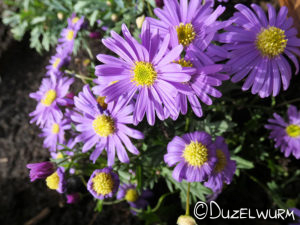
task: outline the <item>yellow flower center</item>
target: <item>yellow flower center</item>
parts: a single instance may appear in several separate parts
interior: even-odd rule
[[[295,137],[299,137],[300,135],[300,126],[298,125],[292,124],[286,127],[286,131],[288,135],[289,136],[295,138]]]
[[[176,29],[179,43],[183,45],[184,46],[188,46],[195,38],[196,34],[194,30],[193,25],[190,23],[184,25],[183,23],[180,23],[179,26],[176,26]]]
[[[60,130],[59,124],[55,123],[52,125],[52,133],[54,134],[58,134]]]
[[[45,105],[46,106],[50,106],[52,103],[56,98],[56,91],[52,89],[48,91],[47,91],[45,95],[44,94],[44,98],[41,101],[41,103]]]
[[[61,62],[61,58],[56,58],[55,62],[53,64],[53,68],[57,68],[59,63]]]
[[[57,172],[54,172],[54,173],[46,178],[46,184],[49,188],[54,190],[58,189],[59,185],[59,177]]]
[[[73,40],[74,35],[74,31],[72,30],[68,30],[68,32],[66,36],[67,40],[69,41]]]
[[[183,67],[193,67],[193,63],[192,65],[191,61],[183,59],[184,58],[182,58],[178,60],[173,63],[176,63],[182,66]]]
[[[128,190],[127,191],[125,197],[126,200],[130,202],[134,202],[137,201],[138,197],[138,194],[136,190],[134,189],[130,189]]]
[[[64,157],[62,153],[60,152],[59,152],[56,157],[56,159],[63,159]]]
[[[189,165],[194,166],[202,166],[208,159],[208,149],[202,143],[198,142],[191,141],[191,142],[188,146],[187,144],[183,152],[183,156],[185,160]]]
[[[114,123],[113,119],[111,117],[104,115],[99,115],[101,116],[97,116],[95,120],[93,121],[92,125],[96,133],[101,137],[106,137],[113,133],[114,133],[115,130]]]
[[[218,173],[224,170],[224,169],[227,164],[227,160],[226,156],[222,150],[219,149],[216,151],[217,161],[214,171]]]
[[[79,18],[78,17],[74,17],[72,20],[72,24],[76,24],[78,22]]]
[[[266,56],[270,58],[273,58],[279,55],[284,52],[285,49],[287,44],[287,40],[285,35],[285,31],[273,26],[270,27],[266,29],[264,29],[257,35],[256,46],[263,56]]]
[[[103,108],[101,109],[105,109],[103,110],[107,109],[107,104],[105,102],[105,98],[107,97],[103,96],[105,97],[99,96],[98,95],[97,100],[98,104]]]
[[[114,183],[113,179],[111,175],[103,172],[101,172],[95,176],[92,180],[93,186],[93,190],[99,195],[106,195],[112,192],[113,191]]]
[[[133,70],[133,77],[131,81],[135,83],[136,86],[142,86],[146,85],[148,86],[153,85],[157,77],[157,74],[155,70],[154,69],[152,64],[147,62],[142,62],[142,61],[140,62],[136,62],[136,64]]]

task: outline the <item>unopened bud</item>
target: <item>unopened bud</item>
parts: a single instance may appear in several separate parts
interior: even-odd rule
[[[58,12],[57,14],[57,18],[60,20],[63,20],[64,18],[64,14],[62,12]]]
[[[111,16],[111,20],[115,22],[118,20],[118,16],[116,14],[112,14]]]
[[[143,15],[141,16],[136,18],[136,24],[139,30],[141,28],[143,23],[145,19],[145,15]]]
[[[181,215],[178,219],[177,221],[177,225],[197,225],[193,217],[185,215]]]

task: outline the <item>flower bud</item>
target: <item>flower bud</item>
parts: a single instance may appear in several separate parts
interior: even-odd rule
[[[186,215],[182,215],[178,218],[177,223],[177,225],[197,225],[196,222],[193,217]]]
[[[141,16],[136,18],[136,24],[139,30],[141,28],[143,23],[145,19],[145,15],[143,15]]]
[[[114,22],[115,22],[119,19],[118,18],[117,14],[112,14],[111,16],[111,20]]]
[[[57,18],[60,20],[63,20],[64,18],[64,14],[62,12],[58,12],[57,14]]]

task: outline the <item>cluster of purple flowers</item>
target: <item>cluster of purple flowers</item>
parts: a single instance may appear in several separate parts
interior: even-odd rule
[[[180,137],[176,136],[167,146],[167,153],[164,157],[164,160],[170,167],[175,166],[173,173],[173,178],[180,183],[183,179],[189,182],[205,182],[204,185],[210,188],[215,192],[221,191],[223,187],[223,183],[230,184],[236,169],[236,165],[235,161],[231,160],[227,145],[223,137],[217,136],[215,142],[213,142],[211,136],[205,132],[200,132],[199,131],[192,133],[188,133]]]
[[[98,54],[97,58],[102,64],[95,67],[96,79],[92,88],[88,85],[84,86],[82,92],[73,98],[68,91],[74,79],[65,77],[62,68],[68,64],[73,50],[74,40],[84,21],[83,17],[79,18],[74,14],[68,20],[68,27],[63,30],[55,54],[51,60],[39,91],[29,95],[39,102],[35,110],[30,114],[32,118],[31,123],[36,122],[42,129],[41,137],[45,137],[44,147],[55,153],[59,150],[58,144],[63,144],[73,148],[76,143],[82,142],[82,153],[92,150],[89,159],[95,163],[105,149],[108,168],[94,170],[87,184],[87,189],[97,199],[111,198],[118,190],[117,199],[125,199],[134,208],[145,208],[150,193],[146,191],[139,193],[134,184],[122,184],[119,190],[120,181],[118,175],[111,169],[115,162],[115,155],[123,163],[129,163],[129,152],[135,155],[140,154],[129,137],[142,140],[145,136],[139,131],[127,126],[140,123],[146,116],[149,125],[154,126],[156,118],[163,120],[169,118],[176,120],[180,114],[186,115],[189,104],[196,116],[203,117],[202,104],[212,105],[212,97],[219,98],[223,95],[217,88],[232,75],[232,82],[246,80],[242,88],[262,97],[277,96],[282,84],[284,91],[288,88],[292,74],[288,59],[294,62],[297,74],[299,67],[296,55],[300,56],[300,40],[296,36],[297,32],[292,26],[292,19],[287,18],[287,9],[283,6],[277,16],[274,7],[268,4],[268,19],[259,5],[251,4],[252,10],[241,4],[236,5],[237,12],[227,21],[217,21],[226,8],[220,5],[213,9],[212,5],[215,1],[207,1],[203,6],[200,0],[165,0],[164,3],[157,1],[161,8],[156,8],[154,12],[158,19],[146,18],[141,31],[140,42],[133,37],[125,24],[122,25],[122,36],[112,30],[111,37],[102,40],[103,44],[116,55]],[[168,145],[164,160],[170,167],[175,166],[172,177],[177,181],[202,182],[216,193],[221,192],[224,183],[230,184],[237,166],[230,156],[227,145],[223,137],[216,137],[215,142],[208,133],[198,132],[188,133],[180,137],[176,136]],[[275,120],[271,118],[265,128],[273,130],[270,137],[275,139],[277,145],[287,156],[291,154],[300,159],[300,113],[292,106],[289,110],[289,123],[285,123],[281,117],[274,113]],[[62,193],[65,189],[64,169],[60,166],[55,172],[52,163],[42,163],[35,165],[29,165],[31,180],[45,179],[48,187]],[[75,125],[77,133],[72,134],[68,142],[65,138],[66,131],[71,129],[71,122]],[[77,196],[70,196],[71,200]]]
[[[70,61],[73,50],[74,40],[84,21],[84,18],[78,18],[74,13],[68,20],[68,27],[62,31],[58,46],[57,46],[55,55],[50,58],[50,65],[46,66],[47,71],[46,76],[42,81],[42,83],[38,91],[29,95],[38,102],[36,109],[29,115],[32,117],[31,123],[35,122],[42,130],[41,137],[45,137],[44,143],[44,147],[49,149],[54,154],[59,147],[58,144],[67,144],[65,137],[65,131],[71,128],[70,120],[63,111],[67,112],[66,107],[73,105],[73,99],[68,97],[70,85],[73,83],[74,79],[72,78],[65,77],[62,68],[67,65]]]

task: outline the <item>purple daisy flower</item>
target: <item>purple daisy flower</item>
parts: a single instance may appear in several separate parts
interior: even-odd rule
[[[187,94],[183,93],[178,93],[176,100],[178,107],[183,115],[187,114],[188,105],[187,100],[189,101],[192,108],[195,114],[200,118],[203,114],[202,109],[200,101],[208,105],[212,105],[212,100],[209,95],[219,98],[223,94],[213,87],[222,85],[222,81],[229,79],[228,75],[221,73],[223,69],[223,66],[215,64],[210,65],[206,66],[201,66],[200,60],[190,60],[180,59],[176,61],[183,67],[193,67],[197,69],[195,73],[192,77],[190,81],[186,82],[185,85],[191,90]],[[177,119],[179,112],[176,117],[173,117],[173,119]]]
[[[64,48],[60,45],[58,45],[56,49],[56,53],[55,55],[51,57],[50,61],[50,65],[46,66],[47,71],[47,75],[54,75],[58,76],[61,75],[60,68],[63,66],[67,65],[70,61],[70,57],[68,54],[68,52],[64,50]]]
[[[99,77],[96,83],[101,84],[93,88],[94,93],[101,96],[106,96],[106,102],[116,101],[122,95],[128,102],[136,96],[135,108],[133,114],[134,124],[139,123],[146,114],[149,125],[154,125],[155,121],[155,112],[160,120],[165,120],[163,106],[169,111],[171,115],[176,115],[177,111],[175,99],[178,91],[182,89],[182,82],[186,82],[190,80],[190,73],[194,71],[188,68],[183,68],[179,65],[172,62],[179,57],[183,49],[181,45],[177,46],[170,51],[168,49],[170,41],[170,35],[166,34],[164,39],[161,43],[158,31],[152,34],[148,23],[144,21],[141,34],[142,44],[138,43],[131,35],[125,24],[123,24],[122,29],[124,39],[113,31],[111,32],[112,38],[103,39],[103,44],[108,48],[120,56],[120,59],[115,57],[101,54],[97,56],[98,60],[104,63],[103,65],[97,65],[95,74]]]
[[[287,112],[288,116],[288,123],[285,122],[283,118],[276,113],[273,114],[274,118],[268,120],[269,124],[265,125],[265,128],[271,130],[270,136],[269,137],[270,139],[274,139],[276,148],[280,148],[282,153],[284,153],[285,157],[287,157],[291,154],[292,154],[298,159],[300,159],[300,113],[295,106],[290,106]]]
[[[216,139],[215,143],[216,147],[216,153],[217,161],[213,171],[206,182],[205,181],[204,185],[210,188],[215,192],[218,192],[218,190],[222,190],[223,186],[223,183],[230,184],[231,182],[236,169],[236,162],[230,159],[230,155],[227,144],[225,142],[224,138],[219,136]]]
[[[292,27],[293,23],[293,18],[287,18],[288,9],[282,6],[277,16],[275,9],[272,5],[268,4],[268,19],[260,6],[253,4],[251,6],[255,13],[254,13],[247,7],[238,3],[235,7],[239,12],[235,13],[232,19],[235,21],[233,25],[227,28],[227,32],[220,34],[219,41],[226,43],[225,47],[230,51],[230,59],[226,64],[231,67],[232,78],[232,82],[238,82],[245,78],[245,82],[242,88],[243,91],[251,89],[252,94],[258,94],[263,98],[271,95],[275,96],[279,93],[282,81],[283,90],[287,90],[292,76],[291,67],[288,62],[287,58],[293,62],[296,68],[296,74],[299,70],[299,64],[295,55],[300,55],[300,51],[298,47],[300,46],[300,39],[296,38],[297,33],[296,29]]]
[[[136,188],[136,185],[132,184],[122,184],[124,185],[120,185],[120,187],[116,197],[120,200],[123,199],[125,199],[132,208],[141,209],[145,209],[149,203],[148,203],[147,199],[153,196],[153,194],[151,191],[147,190],[142,191],[142,192],[143,193],[139,194]],[[136,214],[136,212],[132,210],[132,214]]]
[[[216,156],[216,149],[215,145],[212,141],[211,136],[205,132],[196,131],[196,132],[186,134],[181,137],[176,136],[167,146],[167,153],[164,157],[164,160],[170,167],[176,165],[173,172],[172,176],[176,181],[181,182],[183,178],[189,182],[201,182],[207,179],[212,172],[214,168],[217,159]]]
[[[219,6],[214,10],[211,6],[210,2],[203,5],[201,1],[197,0],[191,0],[188,4],[188,0],[171,0],[164,0],[164,9],[156,8],[154,11],[159,20],[150,17],[146,18],[154,29],[158,29],[162,37],[170,33],[171,35],[171,40],[175,40],[184,46],[188,56],[190,51],[197,52],[200,58],[206,61],[210,61],[210,64],[214,63],[205,52],[208,48],[212,48],[216,54],[221,55],[225,58],[228,56],[226,52],[224,56],[224,51],[220,50],[221,48],[211,44],[217,32],[227,26],[230,21],[222,22],[216,21],[220,15],[225,11],[225,7]]]
[[[104,149],[106,149],[108,158],[108,166],[112,166],[114,163],[116,151],[118,157],[121,162],[125,163],[129,163],[129,158],[124,146],[133,154],[137,155],[139,152],[135,146],[132,143],[128,137],[129,136],[136,139],[143,139],[144,137],[142,133],[134,129],[127,127],[126,124],[132,124],[133,120],[132,114],[133,110],[132,104],[125,106],[124,104],[125,100],[121,99],[115,102],[112,102],[107,105],[107,110],[104,110],[96,100],[90,90],[88,85],[83,87],[83,92],[79,93],[78,97],[74,97],[74,101],[76,108],[79,112],[71,116],[72,120],[77,123],[76,128],[81,134],[77,136],[76,140],[85,142],[81,151],[86,152],[96,145],[95,149],[91,155],[90,158],[94,163]]]
[[[45,137],[44,143],[43,146],[53,152],[55,152],[57,149],[57,144],[63,144],[65,140],[64,135],[65,137],[65,130],[71,129],[71,125],[67,119],[62,120],[57,122],[49,122],[42,130],[43,133],[39,136],[41,137]]]
[[[66,189],[66,184],[64,168],[62,167],[58,167],[56,171],[57,172],[55,172],[46,178],[46,184],[49,188],[50,189],[55,190],[60,193],[64,193]]]
[[[75,13],[74,12],[70,18],[68,18],[68,28],[72,28],[73,30],[77,32],[78,31],[80,30],[84,22],[84,17],[82,16],[81,18],[77,17]]]
[[[59,105],[64,106],[68,104],[72,104],[71,102],[72,100],[64,98],[67,93],[70,86],[74,80],[73,78],[51,76],[50,78],[44,78],[40,87],[39,91],[30,94],[30,97],[38,101],[38,104],[35,110],[29,114],[32,118],[33,117],[30,123],[36,122],[36,124],[42,127],[46,124],[46,122],[58,121],[62,119],[63,115],[62,111],[58,108]]]
[[[87,188],[90,193],[96,198],[102,200],[106,198],[111,198],[117,191],[120,183],[118,175],[116,173],[112,172],[112,168],[108,167],[109,168],[98,169],[93,172],[87,184]]]
[[[27,164],[26,168],[30,169],[30,181],[32,182],[38,179],[44,179],[46,178],[54,172],[54,167],[52,162],[46,161],[47,162],[43,162],[37,163]]]

